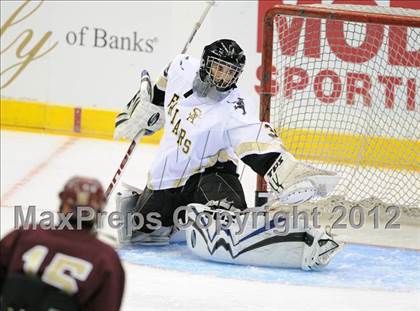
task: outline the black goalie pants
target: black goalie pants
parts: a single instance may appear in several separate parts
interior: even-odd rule
[[[148,214],[154,212],[159,213],[159,218],[163,226],[174,226],[173,215],[176,209],[181,206],[185,206],[191,203],[198,203],[205,204],[211,201],[224,201],[238,209],[243,210],[247,208],[244,194],[242,186],[239,180],[239,175],[235,173],[236,167],[233,169],[226,169],[226,165],[223,165],[221,169],[216,165],[202,173],[191,176],[183,187],[161,190],[151,190],[146,187],[137,201],[135,211],[141,214],[145,222],[140,231],[147,233],[153,231],[146,227]],[[179,213],[179,217],[183,217],[183,213]]]

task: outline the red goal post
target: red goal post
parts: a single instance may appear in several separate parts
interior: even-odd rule
[[[392,36],[401,36],[401,38],[393,38],[407,45],[407,40],[420,42],[420,10],[401,9],[356,5],[308,5],[304,6],[292,5],[276,5],[267,11],[264,19],[262,49],[262,67],[260,101],[260,120],[272,123],[282,138],[283,126],[292,127],[295,133],[301,134],[302,124],[309,124],[314,141],[323,141],[332,137],[335,145],[337,141],[344,139],[340,145],[349,145],[351,152],[355,151],[357,155],[343,159],[336,156],[339,155],[344,157],[349,153],[348,149],[339,150],[334,145],[330,150],[334,149],[326,158],[314,153],[309,156],[305,154],[297,154],[298,158],[319,163],[325,158],[330,164],[326,167],[337,171],[336,163],[331,165],[337,159],[339,165],[350,165],[353,172],[346,175],[355,175],[354,171],[364,167],[371,171],[371,167],[379,172],[369,172],[364,178],[366,182],[370,180],[379,182],[384,179],[391,183],[393,178],[397,178],[398,187],[397,194],[408,187],[407,183],[414,183],[412,191],[407,191],[407,195],[412,197],[406,201],[402,199],[399,204],[418,207],[420,191],[418,181],[420,168],[419,151],[419,110],[420,48],[416,45],[413,51],[404,50],[406,57],[400,56],[400,50],[390,50],[396,46],[388,47],[387,53],[392,53],[394,58],[402,57],[402,61],[400,65],[406,62],[407,72],[401,69],[405,66],[394,66],[400,75],[396,77],[391,76],[385,62],[379,62],[372,63],[371,59],[355,59],[354,72],[347,73],[347,79],[352,78],[353,84],[343,91],[344,86],[333,82],[332,90],[317,107],[305,107],[307,115],[318,109],[329,109],[334,106],[343,106],[342,112],[328,112],[327,116],[334,116],[336,122],[351,123],[344,118],[352,113],[349,109],[359,105],[364,106],[353,117],[361,115],[365,118],[366,127],[378,121],[378,127],[390,121],[382,117],[391,109],[401,109],[397,105],[404,102],[404,120],[394,121],[408,123],[407,127],[399,129],[400,133],[384,133],[379,130],[353,134],[348,128],[339,128],[335,131],[330,129],[335,126],[326,124],[325,120],[321,120],[316,124],[311,120],[307,120],[301,124],[289,124],[273,124],[273,112],[283,117],[288,114],[284,111],[277,113],[285,100],[289,102],[293,92],[301,92],[298,103],[313,102],[319,100],[308,89],[304,95],[303,84],[291,90],[287,88],[288,79],[281,79],[278,68],[273,63],[275,58],[282,58],[275,54],[276,50],[282,51],[281,42],[275,42],[275,33],[281,31],[278,21],[279,16],[296,19],[330,21],[338,21],[360,25],[361,32],[368,25],[379,25],[383,27],[394,27],[388,34]],[[338,74],[325,68],[324,72],[331,73],[331,77],[320,77],[314,84],[314,89],[322,89],[322,83],[331,78],[345,79],[345,69],[351,67],[343,64],[339,57],[335,57],[339,70]],[[333,57],[326,59],[324,66],[321,62],[324,57],[303,54],[307,51],[300,51],[308,60],[305,64],[311,69],[315,68],[322,69],[331,65]],[[267,185],[262,176],[257,176],[256,206],[263,204],[266,199]],[[285,143],[286,148],[294,155],[296,150],[302,150],[302,146],[313,143],[306,132],[306,136],[301,143],[292,139],[296,144],[295,148],[288,138]],[[381,111],[365,111],[374,109],[378,92],[383,92],[393,98],[385,98],[381,105]],[[301,23],[295,24],[301,27],[297,42],[293,41],[291,49],[298,49],[308,42],[300,43],[303,30]],[[365,199],[367,195],[377,197],[375,193],[350,193],[351,200]],[[379,76],[377,85],[371,81],[370,74],[375,72],[376,66],[385,73]],[[401,148],[401,154],[397,156],[382,155],[387,150]],[[347,102],[341,103],[334,94],[344,94],[347,90]],[[404,91],[394,90],[405,82],[406,87]],[[407,32],[413,32],[415,39],[407,38]],[[389,197],[393,198],[395,194],[385,195],[385,201],[389,201]],[[354,97],[360,97],[363,104],[358,104]],[[411,30],[399,31],[399,27],[407,27]],[[293,113],[300,108],[294,102]],[[287,67],[287,60],[281,63],[281,67]],[[318,33],[314,33],[315,40],[323,40],[317,37]],[[376,51],[367,51],[368,57]],[[391,162],[403,163],[401,167]],[[362,47],[369,38],[362,40]],[[336,51],[345,48],[335,46]],[[368,113],[375,116],[365,117]],[[327,150],[329,145],[323,142]],[[315,116],[322,119],[319,113]],[[399,171],[396,176],[393,170]],[[350,125],[350,129],[357,125]],[[309,27],[307,22],[304,27]],[[363,33],[358,35],[363,38]],[[404,175],[409,175],[407,180]],[[346,196],[341,190],[341,195]],[[362,67],[369,63],[368,67]],[[278,123],[282,120],[274,120]],[[319,133],[323,135],[321,140]]]

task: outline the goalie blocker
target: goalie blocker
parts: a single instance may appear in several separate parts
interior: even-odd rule
[[[165,122],[163,107],[152,104],[153,93],[149,73],[144,69],[141,76],[141,81],[139,90],[126,106],[126,109],[117,116],[115,124],[114,139],[118,140],[122,138],[129,140],[134,140],[138,133],[141,131],[146,135],[150,135],[162,128]]]

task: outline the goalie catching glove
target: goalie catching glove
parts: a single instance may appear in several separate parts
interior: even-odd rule
[[[142,73],[140,88],[139,90],[128,104],[125,110],[117,116],[115,126],[114,137],[117,141],[122,138],[129,140],[134,140],[137,135],[141,130],[144,135],[150,135],[162,128],[164,124],[164,108],[156,105],[152,103],[152,87],[150,77],[147,71],[145,69]]]
[[[313,198],[326,196],[332,192],[340,179],[335,172],[324,170],[305,164],[295,159],[293,155],[287,152],[285,152],[280,155],[267,172],[264,178],[273,191],[274,190],[279,201],[285,204],[299,204],[307,201]]]

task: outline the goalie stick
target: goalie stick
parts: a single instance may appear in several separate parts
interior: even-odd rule
[[[124,170],[140,138],[144,135],[144,131],[142,129],[136,136],[131,143],[123,159],[120,164],[109,185],[105,193],[106,199],[109,199],[118,182],[121,177]],[[195,24],[194,28],[183,49],[181,53],[185,53],[196,34],[199,28],[200,28],[211,8],[215,3],[215,1],[207,1],[207,5],[200,18]],[[142,81],[139,92],[141,92],[141,88],[143,83],[143,75],[144,73],[148,75],[147,71],[144,70],[142,73]],[[150,76],[149,81],[150,83]]]

